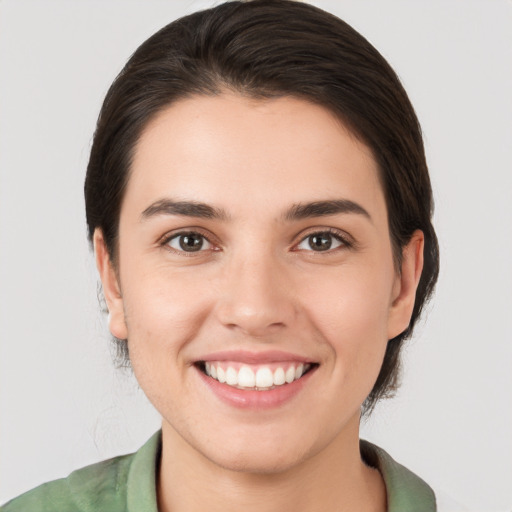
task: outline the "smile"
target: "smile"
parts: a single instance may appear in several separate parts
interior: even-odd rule
[[[309,363],[277,363],[262,365],[250,365],[224,361],[221,362],[213,361],[204,362],[201,368],[206,375],[219,382],[238,389],[249,390],[265,391],[289,384],[301,378],[311,369],[313,365]]]

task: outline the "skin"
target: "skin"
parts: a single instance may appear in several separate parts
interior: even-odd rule
[[[401,272],[395,271],[385,201],[373,153],[350,133],[328,110],[297,98],[255,100],[227,92],[215,97],[196,96],[177,102],[158,114],[147,126],[138,143],[120,215],[118,265],[113,267],[99,229],[94,238],[97,262],[110,314],[111,333],[128,341],[132,365],[139,384],[162,416],[163,449],[158,486],[159,508],[164,511],[225,510],[333,510],[385,511],[385,489],[379,473],[362,463],[358,446],[360,407],[373,386],[381,366],[387,341],[407,328],[422,267],[423,235],[417,230],[404,250]],[[246,350],[254,353],[275,349],[299,355],[319,364],[299,393],[281,406],[263,410],[239,409],[221,401],[203,383],[194,364],[203,355],[222,350]],[[223,210],[226,218],[207,219],[174,214],[142,215],[149,206],[163,199],[198,201]],[[347,212],[288,220],[284,213],[298,203],[341,199],[353,201],[368,213]],[[202,250],[190,254],[180,249],[176,232],[195,230],[206,237]],[[312,250],[310,234],[335,230],[330,250]]]

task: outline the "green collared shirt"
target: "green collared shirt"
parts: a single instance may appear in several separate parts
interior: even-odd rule
[[[156,432],[140,450],[133,454],[121,456],[80,469],[72,473],[68,477],[44,484],[14,499],[0,508],[2,512],[157,512],[156,487],[156,471],[161,452],[161,432]],[[436,512],[436,504],[434,492],[423,480],[395,461],[382,449],[366,441],[361,441],[361,451],[363,458],[368,465],[375,467],[381,472],[387,489],[388,512]]]

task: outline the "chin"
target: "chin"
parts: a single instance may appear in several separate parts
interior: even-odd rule
[[[289,434],[290,430],[286,429],[287,435],[278,435],[265,429],[263,432],[253,433],[241,431],[238,434],[234,433],[230,436],[204,447],[204,450],[199,449],[209,460],[219,467],[232,471],[250,474],[273,475],[286,472],[304,462],[321,449],[312,445],[304,436],[294,436]]]
[[[298,465],[307,458],[305,453],[288,453],[282,450],[273,450],[268,452],[255,445],[254,449],[242,450],[237,453],[225,453],[220,456],[213,456],[210,460],[218,466],[230,471],[249,474],[266,475],[274,475],[287,472]]]

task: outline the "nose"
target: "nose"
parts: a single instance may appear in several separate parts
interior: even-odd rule
[[[219,291],[220,300],[218,301],[216,310],[218,320],[226,327],[252,337],[265,338],[291,325],[295,318],[296,310],[293,299],[293,287],[288,277],[288,272],[272,258],[247,258],[241,257],[226,268]]]

